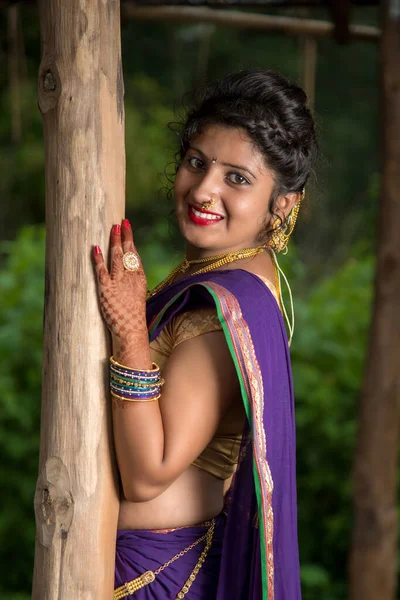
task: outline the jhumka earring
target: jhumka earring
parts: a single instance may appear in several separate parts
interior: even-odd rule
[[[284,250],[287,246],[290,237],[294,229],[297,220],[301,202],[304,200],[305,194],[305,189],[303,188],[298,202],[294,206],[284,223],[282,223],[281,219],[277,218],[272,225],[273,230],[274,230],[267,244],[276,254]]]

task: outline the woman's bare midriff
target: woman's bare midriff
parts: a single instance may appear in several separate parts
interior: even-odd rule
[[[118,529],[161,529],[194,525],[214,517],[222,510],[224,498],[224,490],[229,487],[230,480],[225,481],[217,478],[195,467],[191,466],[164,492],[151,501],[134,503],[125,500],[121,501],[118,525]]]

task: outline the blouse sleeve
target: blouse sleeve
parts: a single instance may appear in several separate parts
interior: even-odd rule
[[[208,307],[192,311],[186,312],[176,316],[171,323],[171,336],[173,348],[185,341],[206,333],[222,330],[215,308]]]
[[[186,312],[177,315],[165,326],[157,337],[150,344],[152,359],[162,370],[166,363],[174,348],[183,342],[192,338],[209,332],[218,331],[222,329],[215,309],[209,307]]]

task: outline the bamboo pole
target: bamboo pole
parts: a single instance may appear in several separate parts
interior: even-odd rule
[[[384,0],[382,4],[383,22],[380,62],[382,112],[383,116],[382,133],[383,164],[379,226],[379,240],[375,294],[375,300],[364,383],[361,398],[359,432],[354,474],[354,508],[355,514],[350,563],[350,600],[396,600],[398,522],[397,495],[400,407],[400,313],[399,309],[400,287],[400,205],[399,201],[400,177],[400,8],[398,1]]]
[[[42,58],[39,73],[39,106],[43,116],[46,172],[46,269],[40,462],[35,501],[37,530],[33,590],[33,600],[110,600],[113,590],[115,543],[118,508],[115,461],[112,453],[111,416],[107,393],[107,360],[110,350],[98,307],[91,253],[94,243],[107,249],[109,228],[113,222],[119,222],[124,213],[125,171],[123,86],[120,40],[120,8],[118,0],[41,0],[39,4],[41,32]]]
[[[333,37],[335,29],[334,24],[326,21],[279,16],[275,16],[257,13],[247,13],[243,11],[190,7],[140,7],[128,2],[121,6],[122,16],[126,19],[171,21],[178,22],[200,22],[223,26],[261,30],[277,31],[292,35],[307,35],[313,37]],[[349,29],[350,39],[375,42],[380,38],[380,30],[375,27],[364,25],[351,25]]]

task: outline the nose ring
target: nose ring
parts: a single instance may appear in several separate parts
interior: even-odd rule
[[[208,201],[203,204],[204,208],[209,209],[213,208],[215,204],[216,200],[215,198],[211,197],[209,201]]]

